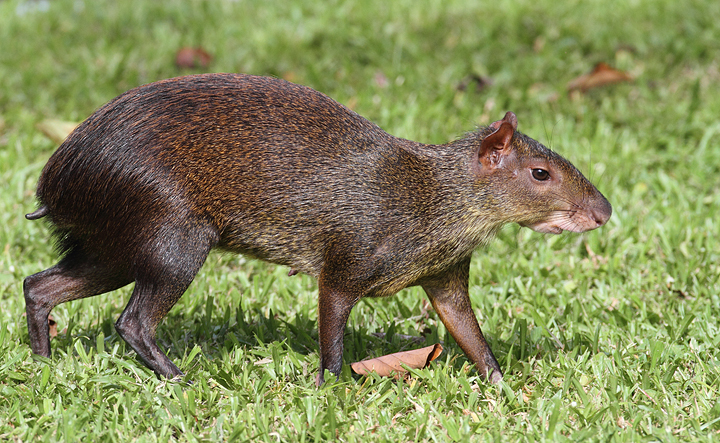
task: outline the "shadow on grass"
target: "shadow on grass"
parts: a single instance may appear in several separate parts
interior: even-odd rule
[[[158,344],[168,352],[168,356],[173,360],[181,358],[185,352],[197,345],[212,357],[223,347],[229,350],[238,346],[252,348],[275,342],[284,342],[289,349],[303,355],[309,355],[318,352],[318,333],[316,320],[303,313],[287,316],[280,312],[271,311],[266,314],[261,308],[245,310],[239,307],[230,315],[207,317],[198,315],[191,319],[183,313],[169,314],[158,327],[157,338]],[[394,323],[387,328],[382,338],[372,334],[364,327],[347,326],[345,332],[345,353],[347,357],[359,359],[368,358],[368,353],[385,352],[396,352],[408,349],[413,342],[404,338],[405,331],[397,331]],[[106,317],[101,323],[89,326],[78,325],[71,317],[67,325],[60,325],[61,330],[51,342],[53,350],[61,350],[71,353],[74,341],[81,340],[86,349],[95,348],[98,336],[102,333],[109,344],[117,342],[124,343],[115,330],[116,317]],[[437,336],[437,332],[434,328],[429,334]],[[26,332],[24,341],[29,345]]]
[[[207,316],[201,314],[190,317],[184,312],[170,313],[158,329],[157,339],[160,346],[177,365],[197,344],[210,361],[220,358],[227,352],[240,348],[260,350],[273,343],[283,343],[283,347],[301,355],[318,354],[318,337],[316,320],[303,312],[287,316],[282,312],[265,311],[260,308],[245,310],[239,307],[217,315]],[[411,340],[406,336],[413,331],[403,330],[391,321],[380,336],[371,333],[364,326],[348,325],[345,330],[344,364],[387,354],[421,347],[440,342],[444,347],[444,356],[452,356],[450,363],[457,373],[470,361],[448,333],[440,336],[436,325],[426,327],[424,336]],[[527,378],[534,360],[548,357],[554,360],[558,352],[571,352],[578,347],[580,352],[593,348],[593,337],[575,337],[535,336],[526,323],[518,322],[513,329],[513,334],[509,339],[503,340],[495,336],[492,331],[485,331],[488,342],[506,376]],[[97,346],[97,340],[101,332],[105,338],[105,349],[109,349],[116,343],[120,343],[127,357],[137,359],[136,355],[117,334],[114,327],[115,318],[105,318],[101,323],[91,326],[79,326],[70,320],[66,330],[52,340],[52,351],[75,354],[74,343],[80,340],[86,351]]]

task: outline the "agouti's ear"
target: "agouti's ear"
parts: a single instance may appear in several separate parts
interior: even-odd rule
[[[494,168],[498,166],[502,157],[510,152],[512,138],[517,128],[517,119],[514,113],[508,111],[503,119],[492,123],[489,127],[495,130],[484,138],[478,150],[478,161],[482,164],[483,168]]]

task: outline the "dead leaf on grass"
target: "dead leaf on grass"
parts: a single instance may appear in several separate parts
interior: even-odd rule
[[[616,83],[633,80],[632,76],[626,72],[615,69],[603,62],[596,64],[592,72],[579,76],[568,83],[567,88],[569,92],[578,90],[584,93],[593,88]]]
[[[282,73],[282,78],[287,81],[290,82],[297,83],[299,82],[297,73],[294,71],[286,71]]]
[[[381,71],[376,71],[374,78],[375,85],[379,87],[380,88],[387,88],[389,85],[389,81],[385,74]]]
[[[52,315],[49,315],[48,317],[49,331],[49,335],[51,339],[55,338],[58,334],[57,329],[57,324],[54,319]]]
[[[201,47],[182,47],[176,54],[176,65],[180,68],[184,68],[188,69],[193,68],[207,68],[212,60],[212,55],[207,52]]]
[[[418,349],[390,354],[375,358],[353,363],[351,365],[352,370],[356,373],[362,375],[366,375],[373,371],[384,377],[392,376],[398,378],[408,372],[404,366],[414,369],[425,368],[442,353],[443,349],[442,345],[438,343],[434,345]]]
[[[492,84],[492,79],[482,76],[475,74],[470,74],[463,79],[456,87],[457,91],[480,92]]]
[[[65,139],[79,124],[75,122],[63,121],[55,119],[47,119],[37,123],[36,128],[56,144],[61,144]]]

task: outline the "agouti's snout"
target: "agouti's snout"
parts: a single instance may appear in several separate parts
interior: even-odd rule
[[[515,222],[542,232],[585,231],[605,224],[612,211],[607,201],[569,162],[518,131],[514,113],[451,144],[432,146],[397,138],[317,91],[276,79],[232,74],[208,74],[171,79],[135,88],[106,104],[81,124],[53,154],[39,178],[37,193],[40,206],[28,219],[48,217],[63,257],[56,266],[25,278],[24,287],[29,335],[33,352],[49,357],[48,314],[57,304],[106,292],[135,282],[131,299],[116,323],[117,330],[143,361],[160,376],[172,377],[183,374],[156,345],[155,332],[159,323],[189,286],[211,249],[218,248],[285,265],[318,278],[320,355],[319,384],[326,368],[338,375],[342,365],[343,332],[351,309],[360,298],[391,295],[408,286],[422,285],[447,329],[482,374],[497,382],[502,376],[500,368],[482,334],[468,298],[468,274],[472,251],[490,240],[503,224]]]

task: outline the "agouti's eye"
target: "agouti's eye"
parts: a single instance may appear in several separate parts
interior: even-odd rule
[[[540,169],[534,169],[533,168],[532,173],[533,178],[539,181],[544,181],[549,179],[550,178],[550,174],[546,170]]]

